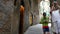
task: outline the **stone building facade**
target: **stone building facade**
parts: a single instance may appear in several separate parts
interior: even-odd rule
[[[18,14],[15,14],[14,7],[14,0],[0,0],[0,34],[18,34],[18,18],[15,16]]]
[[[24,0],[25,5],[24,18],[24,30],[25,32],[30,25],[31,27],[29,20],[29,14],[33,15],[32,18],[32,25],[35,25],[39,23],[39,14],[38,3],[40,2],[37,2],[41,0]]]

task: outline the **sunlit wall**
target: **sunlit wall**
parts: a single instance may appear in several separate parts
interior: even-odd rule
[[[49,11],[50,13],[50,4],[49,0],[42,0],[39,5],[39,14],[41,19],[43,12],[47,12],[46,13],[48,17],[50,16]]]

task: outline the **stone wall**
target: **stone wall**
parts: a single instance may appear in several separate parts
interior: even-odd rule
[[[13,5],[11,0],[7,0],[3,1],[5,0],[0,0],[0,30],[1,32],[0,33],[3,34],[9,34],[7,33],[11,34],[11,22],[12,24],[11,19],[12,15],[11,15],[13,12]]]
[[[18,26],[17,28],[18,22],[17,20],[18,20],[16,16],[15,14],[14,16],[14,0],[0,0],[0,34],[17,34],[17,30]],[[14,17],[15,17],[15,18],[14,19]]]
[[[38,0],[30,0],[31,3],[29,3],[29,0],[24,0],[25,5],[25,9],[24,20],[24,30],[28,30],[26,29],[30,26],[29,21],[29,14],[30,14],[34,15],[32,16],[33,18],[33,23],[32,21],[33,24],[32,25],[38,24],[39,22],[39,18],[38,20],[39,16],[38,5]]]
[[[24,0],[25,5],[24,8],[25,6],[24,17],[24,31],[26,31],[30,25],[29,22],[29,15],[30,7],[29,0]]]
[[[31,9],[32,7],[32,11],[31,11],[33,15],[33,25],[40,23],[39,22],[39,15],[38,4],[38,0],[32,0],[32,4],[33,2]]]

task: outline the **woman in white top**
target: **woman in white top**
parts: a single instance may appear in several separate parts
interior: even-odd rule
[[[52,9],[51,7],[51,11],[50,14],[51,12],[52,22],[52,26],[54,34],[56,34],[60,33],[60,11],[59,6],[55,0],[53,3]]]

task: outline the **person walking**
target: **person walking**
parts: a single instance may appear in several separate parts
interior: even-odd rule
[[[60,8],[57,2],[58,1],[54,1],[52,4],[51,10],[50,15],[51,13],[52,23],[52,29],[54,34],[60,34]]]
[[[43,26],[43,30],[44,34],[47,34],[45,33],[49,34],[49,26],[48,28],[49,19],[50,18],[46,17],[46,13],[44,12],[43,12],[43,17],[41,19],[40,24],[44,25]]]

